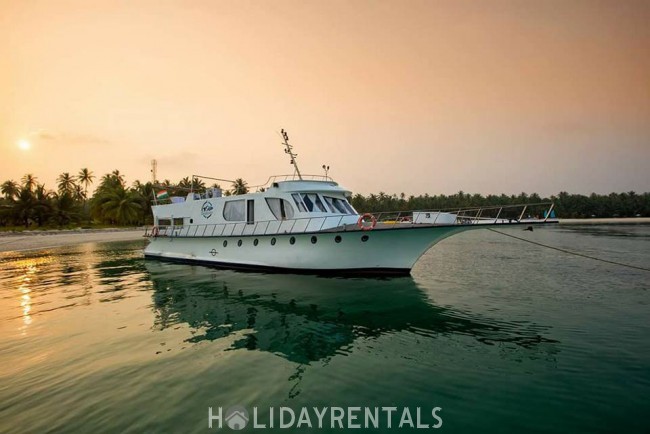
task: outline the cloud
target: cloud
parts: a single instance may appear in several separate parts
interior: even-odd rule
[[[49,143],[66,146],[105,146],[111,143],[109,140],[89,134],[78,134],[63,132],[47,132],[39,131],[37,132],[32,132],[27,136],[31,139],[40,141],[44,143]]]

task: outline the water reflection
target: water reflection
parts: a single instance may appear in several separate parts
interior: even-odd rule
[[[0,324],[17,329],[23,336],[28,329],[41,315],[58,310],[71,309],[81,305],[90,306],[98,298],[100,302],[121,300],[126,292],[149,289],[148,276],[141,257],[141,246],[131,243],[121,243],[119,250],[110,245],[98,244],[77,245],[50,250],[27,252],[8,252],[0,255],[3,267],[0,271],[0,280],[4,283],[0,288]],[[21,322],[9,325],[8,323],[16,320]]]
[[[18,282],[17,290],[19,295],[20,314],[23,324],[20,328],[21,334],[25,335],[29,326],[31,325],[33,320],[32,309],[33,304],[32,293],[33,280],[43,265],[49,262],[48,257],[44,258],[27,258],[16,261],[14,265],[18,272],[16,277]]]
[[[532,350],[543,344],[554,344],[552,340],[543,337],[544,329],[533,324],[506,323],[478,317],[458,310],[435,305],[411,277],[384,279],[349,279],[296,275],[244,273],[153,261],[145,261],[153,284],[153,304],[156,328],[164,329],[183,323],[190,325],[193,335],[186,340],[195,343],[200,341],[221,339],[236,332],[242,337],[233,343],[230,348],[266,351],[300,364],[326,360],[338,354],[345,355],[354,349],[356,340],[375,339],[383,335],[399,332],[407,332],[417,336],[434,339],[440,336],[470,336],[479,342],[490,345],[501,343]]]
[[[625,238],[633,238],[646,239],[650,238],[650,234],[647,229],[648,223],[632,223],[628,224],[611,224],[607,225],[581,224],[560,225],[556,230],[581,236],[588,237],[602,237]]]

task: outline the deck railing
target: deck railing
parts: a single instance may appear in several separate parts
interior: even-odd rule
[[[260,221],[252,223],[242,222],[186,225],[180,226],[165,226],[146,228],[145,236],[199,237],[230,236],[265,235],[313,232],[317,232],[329,229],[358,230],[356,226],[358,215],[342,215],[334,216],[313,217],[285,220]]]
[[[553,203],[544,203],[435,210],[382,212],[357,215],[318,216],[286,220],[273,220],[250,223],[244,222],[159,226],[145,228],[145,237],[209,237],[288,234],[328,231],[355,231],[374,228],[376,230],[387,229],[399,224],[408,227],[427,225],[445,226],[487,224],[494,225],[503,225],[526,222],[545,222],[552,219]]]
[[[505,205],[475,207],[469,208],[454,208],[430,210],[421,210],[395,211],[372,213],[378,222],[399,223],[409,222],[415,224],[425,223],[430,224],[478,224],[519,222],[523,220],[542,220],[546,221],[551,218],[554,206],[554,202],[542,202],[540,203]],[[453,222],[448,222],[451,215]]]
[[[295,172],[294,174],[280,175],[274,175],[269,177],[265,183],[248,187],[250,191],[261,191],[261,189],[266,188],[277,182],[290,181],[321,181],[334,182],[332,178],[328,176],[324,175],[302,174],[300,178]]]

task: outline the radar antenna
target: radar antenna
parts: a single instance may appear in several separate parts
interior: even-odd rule
[[[299,179],[302,180],[302,177],[296,161],[297,154],[293,153],[293,146],[288,143],[289,138],[287,132],[282,128],[281,133],[283,139],[283,143],[285,146],[285,150],[284,152],[290,156],[290,164],[294,165],[295,170],[295,174],[297,174]]]

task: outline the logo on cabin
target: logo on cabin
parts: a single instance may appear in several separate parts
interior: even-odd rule
[[[210,218],[213,212],[213,207],[211,203],[212,202],[206,201],[203,205],[201,209],[201,214],[205,219]]]

